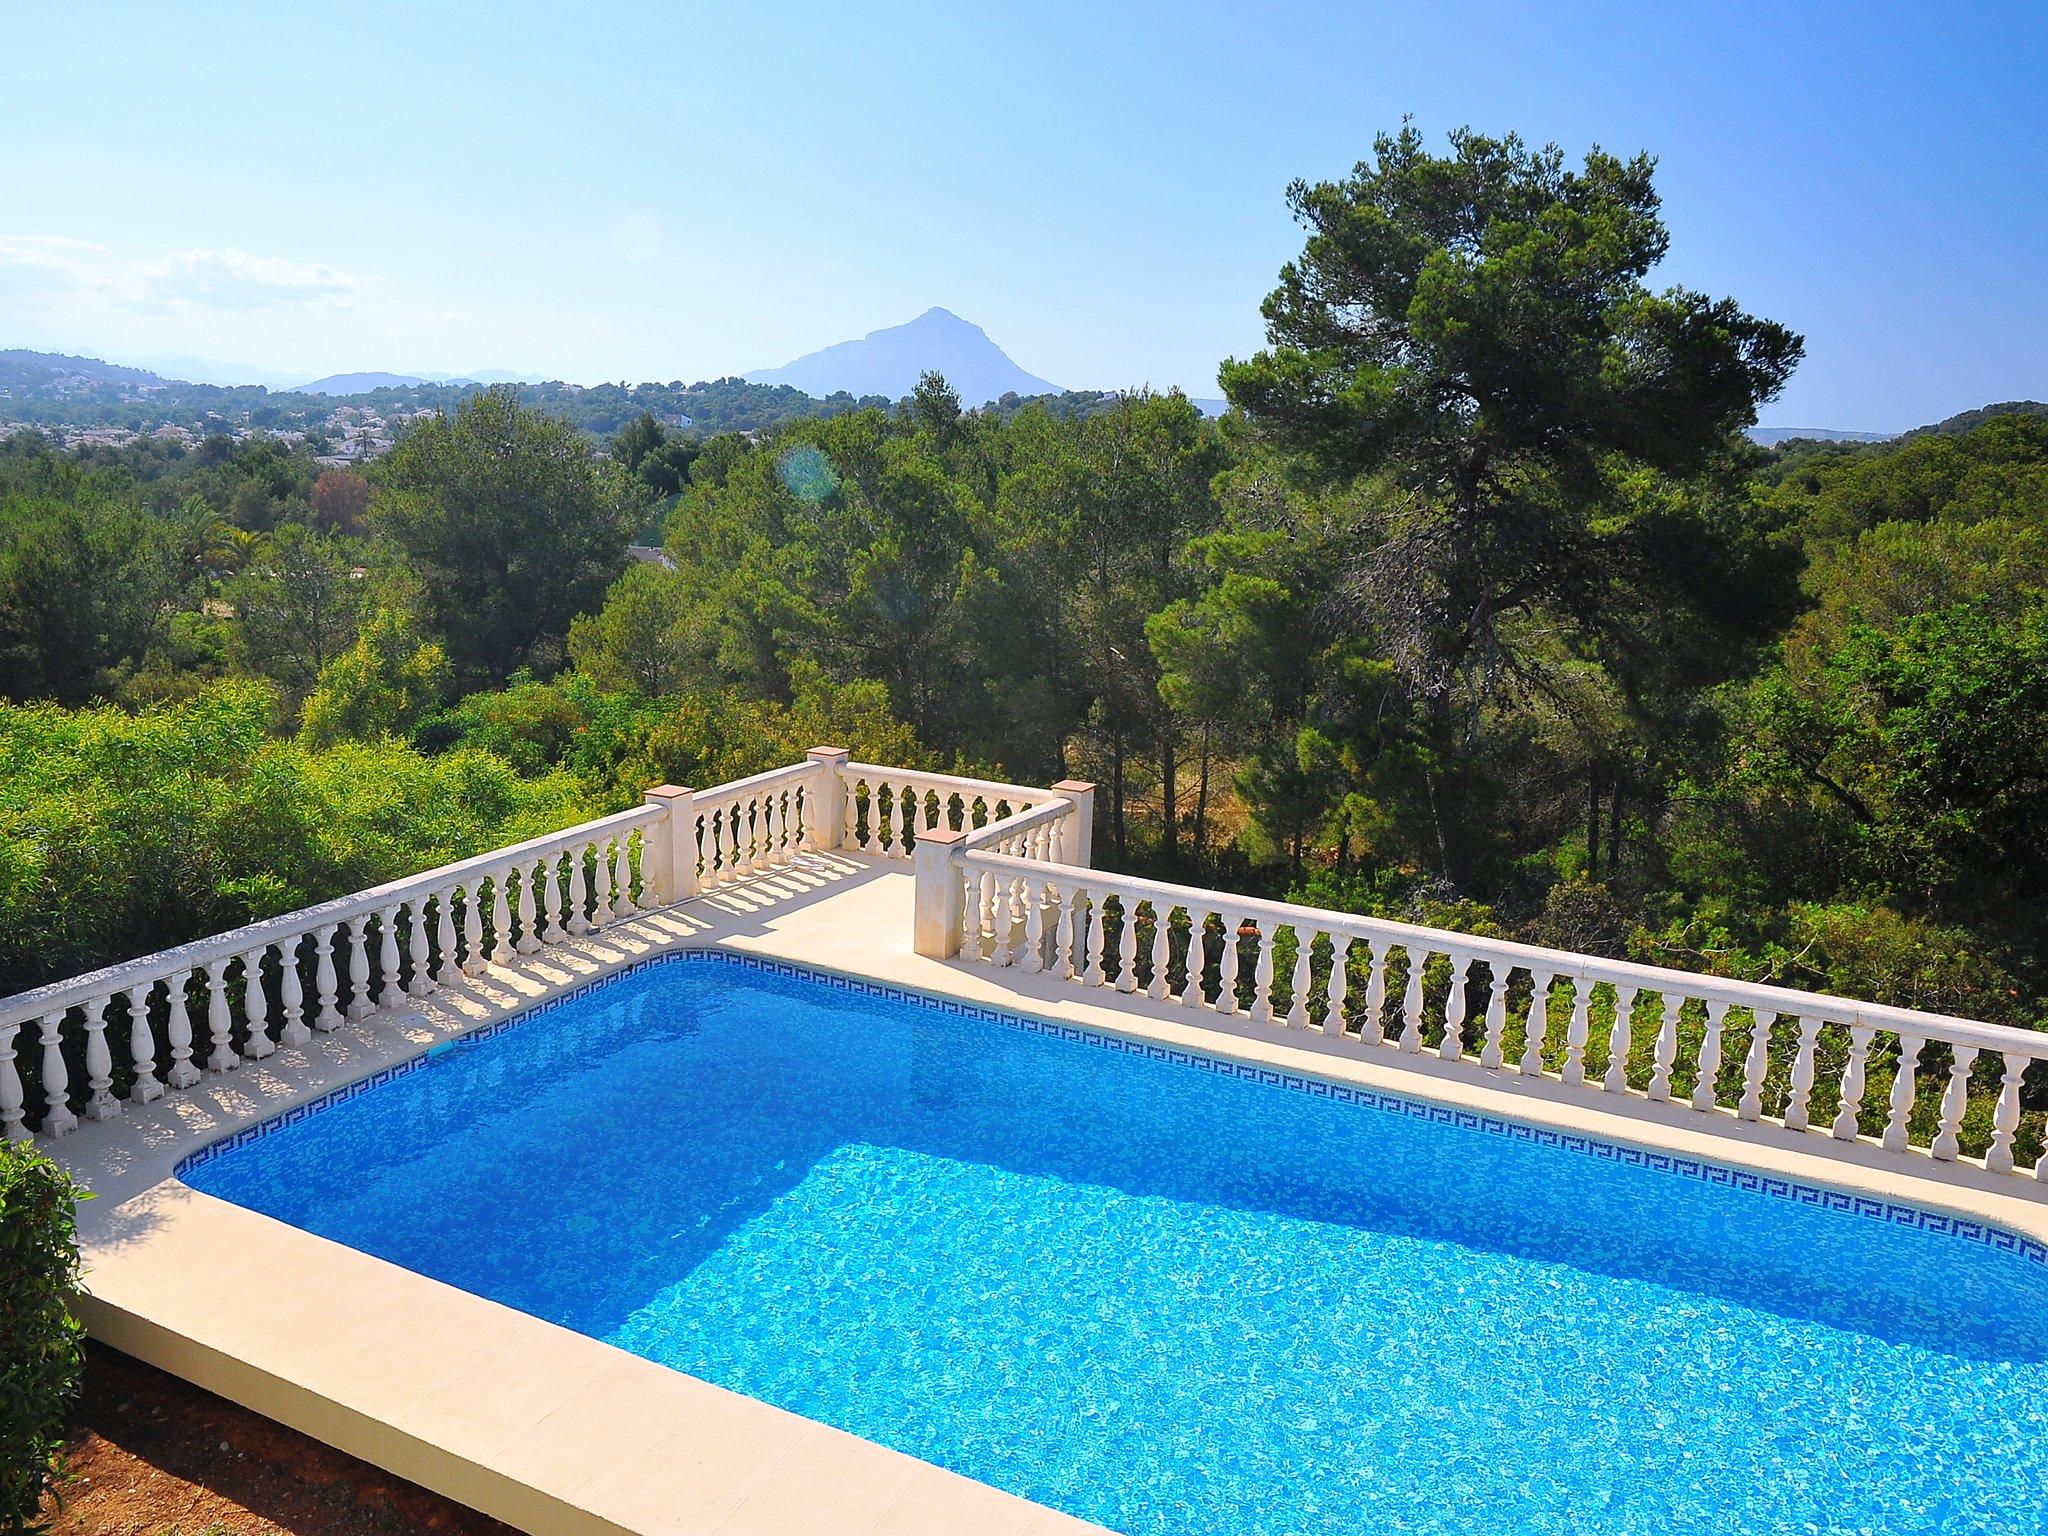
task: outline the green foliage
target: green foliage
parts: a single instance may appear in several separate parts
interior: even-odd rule
[[[305,701],[299,729],[302,742],[317,749],[342,741],[404,736],[440,702],[447,689],[449,667],[440,645],[422,639],[403,615],[387,610],[376,613],[364,624],[354,645],[334,658],[320,671],[317,685]]]
[[[702,632],[688,582],[677,573],[652,564],[634,563],[610,589],[599,614],[579,616],[571,625],[567,647],[578,674],[599,687],[655,697],[681,688],[711,655],[710,637]]]
[[[0,707],[0,993],[11,992],[407,874],[595,815],[581,784],[564,773],[522,778],[495,757],[470,749],[430,757],[391,741],[346,743],[322,752],[269,736],[276,697],[260,684],[217,684],[186,702],[130,713],[117,708]]]
[[[324,669],[355,642],[365,579],[358,573],[364,552],[351,541],[324,536],[301,523],[288,523],[266,538],[253,558],[225,588],[226,599],[239,621],[232,630],[237,661],[250,673],[276,681],[291,698],[303,698],[321,678]]]
[[[17,1532],[36,1528],[42,1494],[54,1471],[70,1406],[80,1390],[83,1372],[83,1330],[70,1309],[80,1278],[74,1218],[76,1202],[88,1196],[63,1170],[28,1143],[0,1142],[0,1360],[5,1362],[4,1390],[0,1390],[0,1530]]]
[[[629,491],[616,467],[595,462],[579,435],[560,421],[521,407],[510,389],[473,395],[455,412],[419,424],[387,460],[371,510],[373,525],[396,543],[418,581],[426,624],[441,639],[456,674],[467,682],[501,682],[521,667],[548,672],[560,663],[572,618],[594,607],[623,566],[628,538],[644,519],[644,508]]]
[[[1668,248],[1647,156],[1624,162],[1595,150],[1580,173],[1566,169],[1560,151],[1457,132],[1447,157],[1429,155],[1413,128],[1380,139],[1349,182],[1293,186],[1289,197],[1310,238],[1265,305],[1271,350],[1223,367],[1224,388],[1265,437],[1333,478],[1374,475],[1387,482],[1371,568],[1355,586],[1358,600],[1422,698],[1437,702],[1494,685],[1503,670],[1533,664],[1512,621],[1542,610],[1596,642],[1616,615],[1613,586],[1672,566],[1658,542],[1653,507],[1631,475],[1695,476],[1716,466],[1732,432],[1753,422],[1756,404],[1775,395],[1800,355],[1800,341],[1782,328],[1682,289],[1653,295],[1643,279]]]
[[[106,689],[117,668],[140,657],[158,624],[165,592],[160,544],[145,521],[129,507],[86,493],[71,501],[44,495],[0,498],[0,696],[18,700],[43,698],[77,704]]]

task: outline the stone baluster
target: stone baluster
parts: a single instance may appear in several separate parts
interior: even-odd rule
[[[1222,942],[1220,961],[1219,991],[1215,1003],[1215,1010],[1222,1015],[1236,1015],[1239,1006],[1238,981],[1240,962],[1240,920],[1226,911],[1221,914]]]
[[[1361,1023],[1361,1043],[1378,1046],[1384,1043],[1384,1012],[1386,997],[1386,973],[1392,945],[1383,941],[1368,941],[1369,960],[1367,985],[1364,1000],[1364,1013]]]
[[[1634,985],[1614,984],[1614,1016],[1610,1042],[1609,1059],[1601,1086],[1606,1092],[1624,1092],[1628,1089],[1627,1075],[1628,1061],[1632,1046],[1634,1007],[1639,991]]]
[[[911,856],[911,846],[916,833],[917,802],[921,797],[912,786],[900,786],[897,793],[899,830],[895,850],[897,858],[907,858]]]
[[[995,913],[993,930],[992,963],[997,966],[1010,966],[1015,958],[1013,940],[1016,924],[1014,897],[1017,882],[1012,876],[1004,875],[995,882]]]
[[[191,975],[191,971],[180,971],[166,979],[167,1011],[166,1037],[170,1050],[170,1066],[165,1079],[169,1088],[183,1091],[200,1081],[200,1071],[192,1060],[192,1033],[186,995]]]
[[[978,937],[976,958],[983,958],[979,943],[979,936],[986,935],[992,953],[998,938],[999,906],[1002,896],[998,877],[991,871],[984,871],[979,886],[980,904],[973,930]]]
[[[1150,978],[1146,989],[1148,998],[1164,1001],[1170,994],[1171,928],[1172,905],[1155,899],[1152,903],[1153,915],[1153,932],[1150,956]]]
[[[857,851],[867,852],[869,848],[869,829],[863,826],[859,814],[858,782],[848,777],[844,784],[842,814],[842,847],[850,843]]]
[[[263,982],[262,966],[268,947],[263,946],[242,955],[243,1002],[246,1032],[242,1055],[245,1060],[259,1060],[274,1052],[275,1044],[269,1032],[269,1005]]]
[[[587,910],[589,895],[586,884],[584,850],[578,846],[568,850],[567,865],[568,915],[567,926],[570,934],[580,936],[591,932],[592,926]],[[729,870],[722,859],[718,880],[729,878]],[[722,823],[724,816],[722,812],[707,821],[707,826]],[[706,871],[709,875],[712,859],[707,853]]]
[[[1044,968],[1044,912],[1046,892],[1042,883],[1034,879],[1026,882],[1025,899],[1025,920],[1023,968],[1027,973],[1038,973]],[[937,829],[928,826],[924,829],[928,833]]]
[[[1468,1009],[1466,985],[1473,956],[1453,951],[1449,956],[1452,974],[1444,1008],[1444,1033],[1438,1049],[1439,1059],[1458,1060],[1462,1058],[1464,1047],[1462,1032]]]
[[[68,1106],[68,1070],[61,1050],[61,1027],[67,1011],[60,1009],[42,1015],[40,1020],[41,1076],[45,1105],[40,1130],[46,1138],[60,1137],[77,1128],[78,1121]]]
[[[756,800],[754,857],[752,867],[757,871],[769,868],[777,861],[779,849],[778,796],[771,790],[759,795]]]
[[[1139,933],[1138,902],[1126,895],[1118,895],[1120,926],[1118,946],[1118,970],[1114,985],[1119,992],[1133,995],[1138,989],[1137,960]]]
[[[438,962],[433,970],[433,978],[437,986],[446,986],[460,974],[457,946],[458,942],[453,910],[455,887],[449,886],[436,893],[434,899],[436,923],[435,941]]]
[[[1183,988],[1180,1001],[1184,1007],[1203,1007],[1208,1002],[1204,989],[1206,960],[1207,925],[1213,914],[1206,909],[1190,907],[1189,912],[1189,936]]]
[[[1753,1009],[1751,1038],[1744,1065],[1744,1090],[1738,1106],[1738,1118],[1747,1121],[1759,1121],[1762,1111],[1762,1098],[1768,1072],[1771,1027],[1780,1015],[1772,1011]]]
[[[605,845],[599,842],[590,845],[591,870],[593,901],[593,928],[600,931],[614,923],[619,917],[614,901]]]
[[[1543,1055],[1548,1036],[1550,995],[1555,973],[1545,969],[1531,971],[1531,998],[1524,1020],[1525,1042],[1518,1064],[1520,1074],[1526,1076],[1541,1076],[1544,1066]]]
[[[16,1045],[20,1022],[0,1023],[0,1138],[10,1142],[26,1141],[31,1137],[24,1113],[25,1095],[16,1060]]]
[[[430,939],[425,895],[421,894],[411,899],[405,906],[407,938],[406,945],[406,979],[403,991],[411,997],[425,996],[433,990],[433,981],[430,972]]]
[[[1113,960],[1112,944],[1108,920],[1107,905],[1111,893],[1105,889],[1091,891],[1091,897],[1094,945],[1090,976],[1092,985],[1108,985],[1111,979],[1109,973]],[[1123,932],[1128,932],[1131,926],[1126,914],[1120,914],[1125,920],[1120,922],[1119,943]]]
[[[105,1010],[112,1003],[112,997],[89,1000],[81,1009],[86,1039],[85,1061],[87,1080],[86,1115],[96,1121],[108,1120],[119,1116],[120,1106],[112,1091],[112,1059],[106,1036]]]
[[[1672,1074],[1676,1059],[1680,1019],[1686,1000],[1681,992],[1665,992],[1662,1016],[1653,1051],[1653,1074],[1647,1090],[1649,1099],[1661,1102],[1670,1099]]]
[[[1925,1042],[1919,1037],[1901,1032],[1898,1036],[1898,1059],[1887,1107],[1888,1113],[1882,1144],[1889,1151],[1906,1151],[1909,1145],[1911,1116],[1916,1102],[1917,1058]]]
[[[961,883],[960,929],[961,937],[959,956],[976,960],[983,958],[981,949],[984,903],[983,886],[987,871],[967,869]]]
[[[1851,1045],[1840,1082],[1840,1098],[1837,1113],[1831,1125],[1831,1134],[1835,1140],[1856,1141],[1860,1135],[1859,1112],[1867,1084],[1867,1058],[1875,1033],[1874,1027],[1853,1023],[1850,1027]]]
[[[483,904],[480,877],[471,876],[462,891],[462,968],[465,973],[475,975],[484,971],[488,962],[484,945]]]
[[[631,834],[622,834],[614,841],[612,857],[612,877],[614,888],[614,911],[616,920],[623,920],[632,916],[639,908],[632,895],[633,875],[631,857]]]
[[[2003,1075],[1993,1117],[1993,1138],[1984,1158],[1987,1171],[1994,1173],[2010,1173],[2014,1166],[2013,1145],[2021,1114],[2020,1096],[2023,1076],[2030,1058],[2020,1053],[2002,1052]]]
[[[1248,1017],[1254,1023],[1266,1023],[1272,1020],[1277,933],[1277,926],[1267,919],[1256,931],[1253,976],[1253,997]]]
[[[1312,965],[1315,931],[1297,926],[1294,930],[1296,942],[1296,952],[1289,985],[1290,1001],[1284,1023],[1290,1028],[1306,1029],[1310,1022],[1310,995],[1312,983]]]
[[[1070,981],[1076,979],[1078,972],[1074,947],[1077,939],[1075,918],[1080,898],[1080,886],[1056,888],[1058,915],[1055,933],[1053,963],[1055,973],[1060,979]]]
[[[302,1046],[310,1041],[312,1033],[304,1018],[304,995],[299,963],[304,934],[280,942],[280,1018],[279,1043],[286,1046]]]
[[[1400,1041],[1400,1049],[1407,1054],[1419,1053],[1422,1044],[1424,985],[1429,952],[1411,943],[1406,945],[1407,975],[1402,1007],[1403,1025]]]
[[[1561,1075],[1564,1082],[1571,1085],[1582,1085],[1585,1080],[1585,1049],[1589,1034],[1589,1015],[1591,996],[1594,984],[1588,977],[1565,978],[1573,993],[1572,1003],[1566,1031],[1566,1053]]]
[[[1507,994],[1513,967],[1503,959],[1489,962],[1489,980],[1488,999],[1483,1018],[1483,1035],[1480,1064],[1490,1070],[1502,1068],[1504,1061]]]
[[[518,888],[514,909],[517,931],[514,948],[520,954],[534,953],[542,946],[537,929],[537,913],[532,866],[508,866],[507,879],[516,873],[518,878]]]
[[[1723,1060],[1725,1019],[1729,1006],[1725,1001],[1708,1000],[1705,1005],[1706,1026],[1700,1050],[1697,1079],[1690,1098],[1690,1105],[1694,1110],[1705,1112],[1717,1107],[1718,1077]]]
[[[1321,1030],[1326,1036],[1343,1037],[1347,1034],[1345,1007],[1349,986],[1349,954],[1354,941],[1349,935],[1332,932],[1331,937],[1331,967],[1325,992],[1327,1009]]]
[[[231,960],[224,958],[207,963],[205,967],[208,993],[208,1028],[211,1050],[206,1064],[209,1070],[217,1072],[232,1071],[239,1067],[241,1059],[232,1048],[232,1018],[226,990],[226,972]]]
[[[1959,1156],[1959,1133],[1967,1107],[1969,1078],[1977,1055],[1976,1047],[1954,1044],[1949,1078],[1941,1100],[1938,1128],[1929,1150],[1936,1160],[1953,1161]]]
[[[507,874],[504,868],[491,872],[492,899],[491,914],[492,943],[489,954],[490,963],[507,967],[515,961],[517,953],[512,936],[512,911],[507,888]]]
[[[1798,1042],[1790,1082],[1790,1091],[1783,1122],[1790,1130],[1805,1130],[1809,1128],[1808,1102],[1814,1081],[1816,1044],[1822,1021],[1818,1016],[1804,1015],[1799,1018]]]
[[[401,964],[397,930],[398,904],[391,904],[377,913],[380,938],[379,960],[378,1007],[395,1011],[402,995],[401,980]]]
[[[156,983],[150,981],[128,988],[125,994],[129,1012],[129,1048],[134,1079],[129,1092],[130,1103],[145,1104],[163,1096],[166,1089],[156,1076],[155,1042],[149,1016],[150,999]]]
[[[361,1020],[374,1010],[369,988],[370,969],[368,953],[370,914],[364,912],[348,920],[350,1001],[345,1015],[351,1020]]]
[[[342,1013],[334,1005],[340,994],[340,985],[334,976],[334,932],[337,924],[325,924],[313,931],[313,948],[319,957],[313,964],[313,995],[320,1011],[313,1015],[313,1029],[330,1031],[342,1022]]]
[[[558,853],[549,853],[537,859],[531,873],[535,884],[536,931],[545,943],[559,943],[564,936],[566,929],[563,898],[558,882]]]

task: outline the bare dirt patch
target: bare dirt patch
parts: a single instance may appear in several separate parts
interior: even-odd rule
[[[424,1531],[446,1536],[516,1536],[513,1529],[111,1350],[91,1345],[83,1395],[74,1414],[63,1483],[43,1511],[53,1536],[393,1536]]]

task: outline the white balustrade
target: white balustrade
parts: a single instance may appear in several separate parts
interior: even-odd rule
[[[578,893],[562,908],[548,894],[554,870],[566,854],[573,872],[593,858],[615,915],[625,916],[663,895],[635,861],[643,834],[670,821],[665,806],[650,805],[353,895],[0,1000],[0,1137],[61,1136],[76,1128],[80,1113],[97,1121],[197,1086],[207,1073],[226,1073],[371,1016],[378,1008],[394,1010],[495,960],[512,963],[514,924],[504,909],[489,912],[494,947],[485,954],[486,900],[505,901],[510,877],[521,883],[519,930],[550,941],[572,928]],[[196,1040],[192,986],[196,977],[203,988],[203,1039]],[[30,1080],[39,1109],[30,1115]]]
[[[1039,821],[1007,817],[933,850],[933,867],[954,867],[960,958],[1035,972],[1165,1008],[1204,1013],[1230,1028],[1367,1056],[1428,1054],[1483,1070],[1511,1071],[1698,1115],[1709,1128],[1729,1120],[1773,1120],[1786,1129],[1954,1162],[1961,1159],[1973,1068],[1981,1055],[2002,1067],[1981,1165],[1991,1173],[2014,1172],[2022,1147],[2022,1093],[2026,1071],[2048,1058],[2048,1034],[1372,919],[1180,887],[1059,863],[1055,806]],[[1930,1137],[1914,1145],[1922,1050],[1939,1041],[1954,1053]],[[1790,1071],[1779,1095],[1771,1093],[1772,1027],[1784,1021]],[[1561,1059],[1549,1056],[1553,1006],[1568,1006]],[[1865,1110],[1874,1093],[1885,1101],[1883,1129],[1866,1136]],[[2048,1183],[2048,1158],[2019,1171]],[[1723,1065],[1740,1061],[1724,1086]]]
[[[1256,1034],[1366,1057],[1421,1055],[1663,1105],[1666,1114],[1762,1122],[1949,1164],[1963,1161],[1973,1073],[1981,1061],[1999,1063],[1995,1105],[1967,1136],[1987,1172],[2012,1173],[2033,1140],[2022,1132],[2024,1075],[2048,1055],[2046,1034],[1137,879],[1090,868],[1093,786],[1069,782],[1043,789],[851,762],[840,748],[817,748],[802,762],[699,793],[664,785],[632,811],[0,1001],[0,1137],[63,1136],[79,1121],[120,1114],[115,1082],[137,1106],[195,1086],[207,1071],[222,1073],[329,1032],[550,944],[604,929],[656,904],[776,871],[814,849],[918,859],[919,949],[1027,972]],[[194,1041],[193,981],[204,987],[204,1040]],[[1921,1056],[1949,1053],[1939,1094]],[[1790,1072],[1773,1085],[1774,1027]],[[66,1058],[67,1032],[84,1075],[74,1087]],[[1882,1099],[1884,1126],[1873,1138],[1863,1124]],[[1596,1025],[1607,1048],[1589,1082]],[[2023,1171],[2048,1183],[2048,1158]],[[1565,1009],[1559,1056],[1552,1029]]]

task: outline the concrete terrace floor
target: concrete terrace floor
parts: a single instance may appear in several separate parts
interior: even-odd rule
[[[668,948],[717,946],[1536,1123],[1952,1211],[2048,1240],[2048,1187],[1883,1152],[1875,1147],[1591,1092],[1462,1063],[1362,1048],[1003,967],[912,954],[909,864],[828,853],[536,953],[200,1084],[50,1144],[98,1197],[81,1208],[89,1329],[102,1340],[327,1443],[537,1535],[613,1532],[738,1536],[1045,1536],[1095,1527],[872,1443],[734,1393],[190,1189],[174,1178],[175,1163],[216,1139]]]

